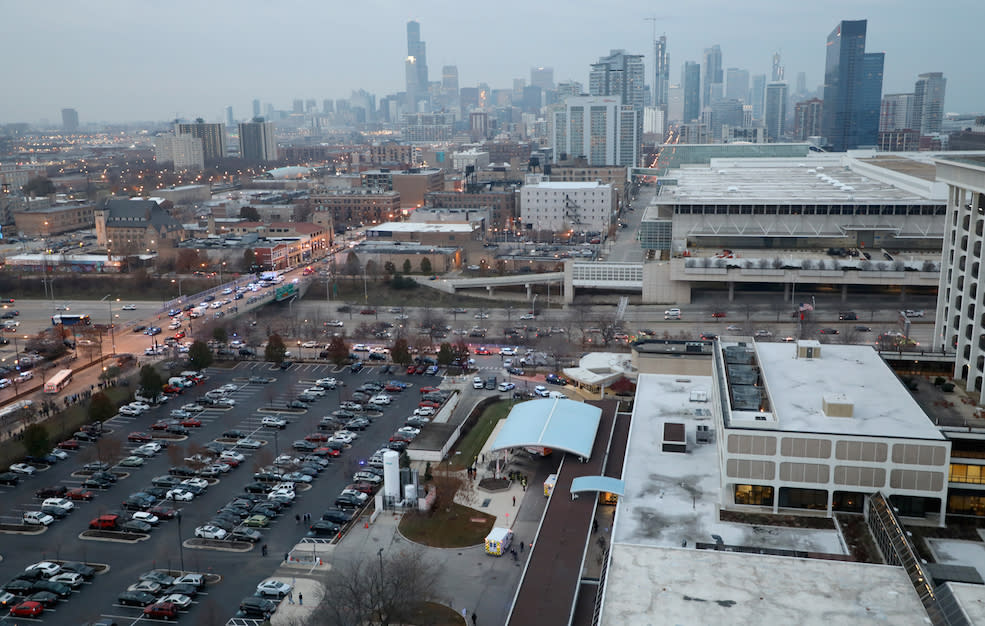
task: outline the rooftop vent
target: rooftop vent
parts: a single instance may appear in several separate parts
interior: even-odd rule
[[[703,389],[693,389],[690,393],[689,400],[692,402],[708,402],[708,394],[707,390]]]
[[[821,357],[821,343],[815,340],[799,340],[796,344],[796,358],[816,359]]]
[[[846,395],[838,393],[826,394],[822,397],[822,410],[827,417],[848,418],[853,417],[853,410],[854,404],[850,401]]]

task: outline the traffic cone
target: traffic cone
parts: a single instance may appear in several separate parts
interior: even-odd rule
[[[369,528],[368,521],[367,519],[365,522],[365,524],[364,528],[368,529]]]

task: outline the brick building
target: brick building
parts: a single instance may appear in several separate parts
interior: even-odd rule
[[[400,194],[394,191],[388,191],[368,189],[354,189],[350,190],[331,190],[314,193],[310,197],[314,208],[311,219],[313,223],[343,231],[348,227],[356,227],[362,224],[380,223],[396,219],[401,215]]]

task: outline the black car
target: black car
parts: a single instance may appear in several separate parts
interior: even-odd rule
[[[350,365],[350,373],[357,373],[361,371],[364,367],[362,361],[356,361]]]
[[[62,572],[76,573],[81,575],[85,580],[92,580],[95,575],[95,569],[81,562],[73,561],[67,561],[62,563],[61,568]]]
[[[274,518],[279,514],[279,510],[269,505],[269,503],[260,503],[251,508],[251,514],[258,514],[266,516],[268,518]]]
[[[61,583],[53,582],[46,580],[40,580],[33,583],[32,584],[33,591],[47,591],[55,594],[62,598],[67,598],[71,596],[72,590],[69,586]]]
[[[175,475],[164,475],[153,478],[151,482],[152,485],[165,488],[170,488],[181,483],[181,479]]]
[[[239,430],[231,429],[232,430],[227,430],[222,433],[223,438],[237,439],[241,439],[247,437],[247,433]]]
[[[118,479],[117,475],[112,472],[106,471],[97,471],[92,474],[90,478],[94,478],[112,483],[115,483]]]
[[[304,403],[313,403],[317,401],[318,397],[312,394],[302,393],[297,396],[297,400]]]
[[[93,476],[91,476],[83,481],[82,486],[88,489],[109,489],[113,484],[112,482]]]
[[[169,474],[176,476],[192,477],[197,475],[197,471],[191,467],[185,466],[172,466],[168,471]]]
[[[227,539],[234,541],[244,541],[252,543],[255,543],[262,538],[262,534],[258,531],[254,529],[240,526],[234,529],[232,532],[227,535]]]
[[[156,601],[156,597],[151,593],[139,591],[125,591],[117,596],[117,603],[128,606],[136,606],[143,607],[151,604]]]
[[[248,493],[263,494],[268,493],[271,489],[271,487],[265,484],[258,482],[253,482],[246,485],[243,489]]]
[[[181,594],[193,598],[198,594],[199,590],[195,585],[184,583],[180,584],[172,585],[161,592],[161,595]]]
[[[351,419],[357,417],[356,413],[352,411],[344,409],[337,409],[332,412],[331,415],[333,417],[346,420]],[[323,418],[323,421],[327,421],[329,418]]]
[[[236,516],[240,518],[240,519],[244,519],[250,515],[250,509],[234,505],[226,505],[217,511],[217,513],[228,513]]]
[[[276,609],[278,605],[273,601],[258,597],[251,596],[243,599],[240,604],[238,615],[242,617],[258,617],[262,619],[271,615]]]
[[[62,498],[67,492],[67,487],[63,485],[57,485],[55,486],[47,487],[40,489],[35,492],[35,496],[39,499],[54,497]]]
[[[359,508],[365,503],[352,494],[341,494],[334,500],[334,505],[339,508]]]
[[[228,516],[214,516],[209,522],[209,524],[215,526],[224,530],[228,533],[238,526],[239,522],[238,518],[232,518]]]
[[[0,484],[5,485],[17,485],[19,482],[19,478],[17,474],[10,472],[0,473]]]
[[[333,522],[337,524],[343,524],[347,523],[353,519],[353,514],[348,511],[340,509],[329,509],[322,513],[321,519],[325,521]]]
[[[158,499],[144,492],[138,492],[130,495],[122,504],[122,509],[130,511],[135,511],[144,510],[154,505]]]
[[[345,428],[351,430],[364,430],[370,425],[370,421],[368,419],[360,417],[352,419],[345,423]]]
[[[82,470],[84,471],[95,472],[104,471],[109,468],[109,464],[105,462],[97,461],[93,462],[90,462],[83,465]]]
[[[52,608],[58,603],[59,597],[54,593],[47,591],[38,591],[27,598],[27,601],[39,602],[45,608]]]
[[[312,442],[305,440],[297,440],[292,443],[292,447],[296,450],[303,451],[311,451],[317,449],[318,445]]]
[[[308,535],[316,537],[333,537],[339,534],[341,527],[337,524],[329,521],[321,520],[313,523],[309,528]]]
[[[406,450],[408,446],[408,442],[399,440],[395,441],[388,442],[387,447],[398,452],[402,452]]]
[[[190,431],[186,427],[179,424],[169,424],[166,429],[167,433],[179,435],[188,435]]]
[[[0,587],[3,591],[19,596],[24,597],[34,592],[33,581],[16,578]]]
[[[287,404],[287,408],[298,409],[307,409],[307,404],[301,401],[297,400],[293,400]]]
[[[351,397],[352,401],[363,404],[367,403],[372,396],[366,392],[358,391],[353,392]]]

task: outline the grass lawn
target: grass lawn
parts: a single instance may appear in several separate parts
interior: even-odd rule
[[[477,424],[459,441],[449,457],[449,465],[451,469],[458,470],[463,469],[471,465],[478,456],[480,451],[499,420],[504,419],[515,404],[512,400],[502,400],[487,407],[479,419]]]
[[[466,622],[460,613],[449,607],[432,602],[423,602],[416,607],[408,617],[406,623],[416,626],[461,626]]]
[[[492,528],[495,521],[495,517],[457,503],[453,503],[449,506],[438,505],[430,514],[415,512],[405,514],[400,521],[399,530],[409,540],[433,547],[448,548],[465,547],[481,544]]]

